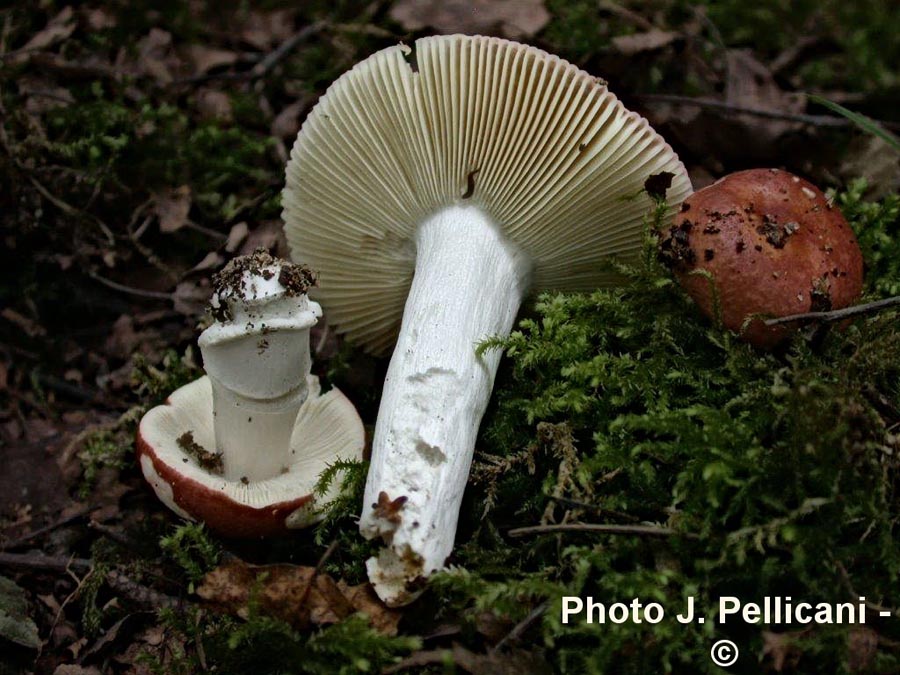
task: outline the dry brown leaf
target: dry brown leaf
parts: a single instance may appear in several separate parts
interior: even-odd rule
[[[115,27],[117,24],[116,18],[103,10],[98,8],[89,9],[85,8],[81,12],[86,25],[91,31],[98,31]]]
[[[222,264],[225,260],[219,253],[212,251],[207,254],[201,261],[190,270],[192,272],[197,272],[215,268]]]
[[[868,671],[877,652],[879,641],[878,633],[869,627],[858,625],[851,628],[849,633],[848,644],[849,659],[848,668],[850,672]]]
[[[349,586],[342,580],[338,582],[338,587],[352,605],[354,609],[367,615],[373,628],[385,635],[393,636],[397,634],[399,624],[402,614],[399,610],[388,608],[378,597],[369,583],[365,583],[354,586]]]
[[[294,29],[293,11],[285,9],[268,12],[259,12],[253,11],[249,12],[246,20],[241,28],[240,36],[245,42],[262,51],[268,50],[292,36]]]
[[[49,110],[60,107],[65,107],[76,101],[69,90],[47,79],[25,75],[17,79],[17,84],[20,95],[26,99],[25,106],[25,111],[32,115],[40,115]]]
[[[46,335],[47,331],[42,325],[31,319],[8,307],[6,307],[0,312],[0,316],[12,323],[25,333],[28,337],[38,337]]]
[[[289,258],[290,255],[283,229],[279,221],[265,221],[251,231],[238,251],[238,255],[248,255],[260,247],[264,248],[277,257]]]
[[[197,93],[196,99],[198,112],[203,119],[213,119],[227,122],[231,122],[233,118],[231,101],[228,95],[221,91],[205,88],[201,88]]]
[[[178,283],[172,295],[174,310],[186,316],[196,316],[203,312],[210,296],[210,292],[207,281],[202,279],[197,281],[186,280]]]
[[[197,591],[199,596],[218,609],[229,612],[246,619],[248,615],[251,596],[265,614],[278,618],[301,630],[313,625],[333,624],[358,611],[365,612],[376,629],[391,634],[396,634],[399,612],[385,608],[366,585],[349,587],[342,582],[336,584],[330,576],[316,572],[315,568],[284,564],[257,566],[237,560],[224,564],[207,574]]]
[[[231,51],[213,48],[197,44],[193,44],[186,47],[185,52],[193,67],[193,73],[195,76],[205,74],[213,69],[221,66],[234,64],[237,60],[237,54]]]
[[[644,52],[655,51],[671,44],[679,37],[679,33],[671,31],[665,31],[657,29],[653,29],[648,31],[634,34],[617,36],[612,38],[612,44],[618,51],[624,55],[629,56]]]
[[[799,649],[796,645],[796,640],[804,635],[806,631],[778,633],[763,630],[763,655],[772,658],[772,668],[777,672],[782,672],[786,667],[791,668],[795,665],[801,654]]]
[[[171,34],[166,31],[153,27],[148,34],[137,43],[138,58],[137,63],[130,69],[137,74],[150,76],[159,84],[169,84],[173,79],[173,72],[178,69],[180,62],[173,55]]]
[[[73,10],[71,6],[66,6],[55,16],[48,23],[44,28],[37,33],[22,47],[21,52],[35,51],[45,49],[67,38],[74,32],[76,25],[73,20]]]
[[[443,34],[463,33],[470,34],[502,34],[507,37],[517,39],[529,37],[540,31],[549,21],[551,17],[542,0],[400,0],[393,5],[390,14],[391,18],[399,23],[408,31],[417,31],[430,27]]]
[[[187,218],[191,205],[191,191],[189,186],[185,185],[154,195],[154,211],[159,220],[160,230],[165,233],[175,232],[186,224]]]
[[[246,222],[242,221],[232,226],[229,232],[225,247],[226,252],[230,253],[234,253],[240,245],[247,237],[249,233],[249,228]]]
[[[841,177],[848,181],[858,177],[865,178],[869,187],[868,198],[879,199],[900,190],[900,157],[883,139],[867,134],[853,140],[849,145],[838,170]]]
[[[293,139],[297,134],[300,128],[300,116],[306,104],[306,100],[299,100],[290,104],[286,107],[276,116],[271,125],[270,131],[272,136],[283,139]]]

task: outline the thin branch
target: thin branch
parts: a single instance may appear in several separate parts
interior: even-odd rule
[[[510,537],[517,537],[565,532],[581,532],[607,534],[659,537],[679,536],[696,539],[697,535],[682,532],[666,527],[644,525],[592,524],[588,523],[563,523],[565,524],[542,525],[518,528],[507,531]]]
[[[841,117],[829,115],[818,115],[795,113],[737,105],[716,100],[686,96],[666,94],[638,94],[631,97],[636,100],[651,103],[670,103],[675,105],[694,106],[738,114],[746,114],[763,118],[796,122],[812,126],[821,127],[848,128],[854,125],[851,121]],[[882,126],[895,129],[900,128],[900,124],[876,120]]]
[[[508,642],[517,640],[526,630],[546,612],[550,605],[549,600],[545,600],[538,605],[521,621],[490,650],[493,652],[497,652],[503,648]]]
[[[888,298],[836,310],[817,312],[810,312],[768,319],[763,322],[767,326],[772,326],[799,321],[809,321],[832,322],[860,315],[876,312],[891,307],[900,305],[900,296],[894,296]]]
[[[8,551],[17,548],[61,527],[63,527],[80,519],[87,515],[91,509],[87,508],[82,508],[67,516],[59,519],[47,525],[15,539],[0,545],[0,551]]]
[[[136,296],[154,299],[169,300],[173,297],[171,293],[167,293],[147,290],[130,287],[113,281],[94,273],[89,273],[89,276],[104,285],[114,290],[131,294]]]
[[[238,72],[213,73],[173,80],[171,85],[196,84],[213,80],[239,81],[248,80],[254,80],[265,76],[281,61],[301,44],[322,31],[328,24],[322,20],[305,27],[283,42],[279,46],[264,57],[250,70]]]
[[[255,79],[264,76],[270,72],[275,65],[276,65],[301,44],[323,30],[327,23],[320,21],[305,27],[286,40],[277,48],[271,52],[256,65],[250,72],[250,77]]]
[[[20,554],[4,552],[0,552],[0,567],[37,571],[43,571],[63,573],[73,569],[83,571],[90,570],[93,564],[91,560],[79,558],[62,556],[50,556],[40,553],[32,553]]]

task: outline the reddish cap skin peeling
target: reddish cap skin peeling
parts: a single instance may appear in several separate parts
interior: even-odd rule
[[[175,503],[196,520],[206,523],[210,529],[220,535],[231,538],[243,538],[266,537],[289,532],[284,521],[289,515],[312,500],[311,494],[293,500],[276,503],[258,509],[235,501],[227,496],[179,473],[176,469],[159,459],[153,449],[144,439],[138,429],[136,444],[138,462],[144,456],[148,457],[160,478],[171,486]]]
[[[713,318],[715,313],[711,279],[717,290],[722,324],[758,348],[772,348],[791,334],[791,326],[766,327],[761,319],[754,319],[743,329],[746,317],[756,314],[778,317],[814,311],[825,311],[849,306],[861,296],[863,278],[863,260],[855,235],[838,208],[812,183],[778,169],[755,169],[731,174],[688,197],[660,244],[660,256],[672,268],[680,283],[708,317]]]

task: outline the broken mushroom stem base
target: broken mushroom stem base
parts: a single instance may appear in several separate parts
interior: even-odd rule
[[[508,336],[528,286],[531,265],[527,256],[505,240],[496,224],[478,207],[454,205],[443,209],[421,224],[416,237],[417,254],[415,272],[405,308],[399,336],[387,373],[374,438],[360,529],[367,538],[381,537],[387,546],[366,564],[376,592],[390,606],[402,605],[416,598],[415,583],[443,567],[453,546],[460,507],[481,419],[487,405],[502,352],[492,349],[480,356],[475,352],[480,341],[493,336]]]

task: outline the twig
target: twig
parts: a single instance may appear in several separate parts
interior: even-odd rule
[[[607,508],[594,504],[564,497],[544,495],[549,499],[561,504],[574,507],[588,509],[598,513],[611,515],[634,523],[639,522],[640,518],[631,514]]]
[[[844,118],[830,115],[818,115],[795,113],[736,105],[716,100],[686,96],[666,94],[638,94],[631,97],[636,100],[651,103],[656,102],[695,106],[738,114],[745,114],[770,119],[792,121],[818,127],[825,127],[844,128],[853,126],[852,122]],[[900,128],[900,124],[876,120],[882,126],[895,129]]]
[[[75,570],[90,573],[95,569],[92,561],[88,559],[58,556],[48,556],[44,554],[20,554],[0,552],[0,567],[38,571],[65,573]],[[113,569],[106,573],[106,580],[110,587],[132,602],[151,607],[173,607],[183,603],[179,600],[139,584],[119,570]],[[83,584],[87,577],[84,576],[79,583]]]
[[[616,16],[632,24],[638,28],[645,31],[650,31],[656,29],[655,25],[644,17],[629,9],[609,0],[601,0],[597,3],[600,9]]]
[[[40,571],[44,571],[64,573],[72,569],[83,571],[91,569],[93,562],[88,559],[60,556],[50,556],[40,553],[32,553],[20,554],[4,552],[0,552],[0,567]]]
[[[561,524],[530,526],[509,530],[507,534],[512,537],[516,537],[564,532],[580,532],[625,535],[631,534],[641,536],[661,537],[680,536],[696,540],[697,535],[680,532],[671,528],[646,525],[590,524],[592,523],[565,523]]]
[[[171,293],[166,293],[162,292],[139,289],[123,285],[91,272],[89,276],[104,285],[114,290],[131,294],[136,296],[155,299],[167,300],[171,300],[173,297]]]
[[[545,613],[550,604],[549,600],[545,600],[538,605],[521,621],[490,650],[493,652],[499,652],[508,642],[516,640],[536,621]]]
[[[90,512],[90,508],[83,508],[67,516],[18,538],[10,541],[0,546],[0,551],[8,551],[17,548],[61,527],[65,526],[80,519],[85,516]]]
[[[171,596],[167,595],[138,583],[125,574],[117,570],[110,570],[106,576],[106,580],[110,587],[127,599],[137,604],[153,608],[173,608],[185,603]]]
[[[112,245],[116,242],[113,234],[110,228],[97,217],[79,210],[54,195],[33,176],[29,175],[29,180],[42,196],[62,211],[65,215],[74,216],[84,215],[94,221],[107,239],[108,243]]]
[[[338,539],[334,539],[329,545],[319,560],[315,568],[314,576],[319,574],[328,560],[338,548],[339,543]]]
[[[272,68],[303,42],[320,32],[326,26],[325,22],[319,21],[305,27],[286,40],[251,69],[250,73],[250,77],[255,79],[264,76],[270,72]]]
[[[837,321],[851,317],[879,311],[891,307],[900,305],[900,296],[894,296],[880,300],[835,310],[819,312],[810,312],[768,319],[763,322],[767,326],[772,326],[799,321],[815,321],[828,322]]]
[[[254,80],[265,76],[282,60],[302,43],[322,31],[326,26],[328,22],[320,21],[305,27],[286,40],[260,60],[252,69],[240,72],[213,73],[173,80],[171,85],[196,84],[213,80],[229,80],[233,81]]]

